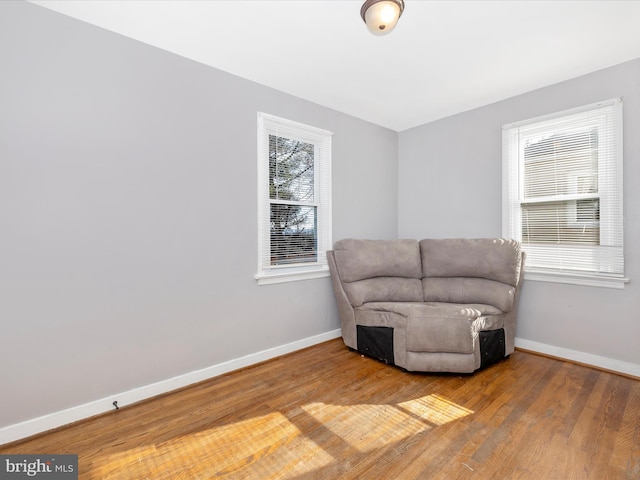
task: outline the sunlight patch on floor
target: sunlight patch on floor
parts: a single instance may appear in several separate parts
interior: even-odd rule
[[[474,413],[438,395],[431,395],[394,405],[330,405],[322,403],[312,403],[302,408],[352,447],[362,452],[370,451],[399,441],[410,436],[468,415]]]
[[[354,405],[348,406],[319,403],[312,403],[303,408],[319,422],[350,446],[361,452],[367,452],[390,444],[420,432],[430,429],[430,425],[403,412],[393,405]]]
[[[122,478],[122,472],[127,472],[134,478],[146,478],[145,472],[153,472],[152,478],[159,480],[158,471],[172,472],[171,478],[247,478],[249,472],[263,479],[283,478],[282,471],[297,476],[318,469],[333,462],[333,457],[311,440],[301,435],[300,431],[281,413],[267,415],[246,420],[170,440],[155,447],[133,449],[109,457],[100,462],[100,466],[91,472],[93,478],[104,480]]]
[[[473,411],[465,408],[437,394],[433,394],[420,398],[397,404],[399,407],[415,416],[435,425],[441,425],[464,417],[474,413]]]

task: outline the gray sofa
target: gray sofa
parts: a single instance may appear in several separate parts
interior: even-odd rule
[[[513,353],[518,299],[522,278],[524,255],[518,242],[511,239],[478,239],[371,240],[347,239],[337,241],[327,255],[341,324],[342,337],[347,346],[367,355],[410,371],[471,373]]]

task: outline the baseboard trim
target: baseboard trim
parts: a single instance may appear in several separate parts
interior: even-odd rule
[[[100,414],[105,413],[115,408],[112,402],[117,401],[119,408],[159,395],[200,382],[207,379],[252,365],[289,353],[340,337],[342,332],[338,329],[321,334],[255,353],[162,381],[116,394],[87,403],[15,424],[0,428],[0,445],[13,442]]]
[[[618,374],[636,379],[640,379],[640,365],[578,351],[568,349],[515,337],[515,348],[526,351],[564,360],[609,372]]]

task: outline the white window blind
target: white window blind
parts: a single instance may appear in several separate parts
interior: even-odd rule
[[[263,113],[258,113],[258,272],[256,276],[260,283],[275,283],[328,275],[326,252],[330,247],[331,237],[331,132],[312,127]]]
[[[526,272],[529,278],[561,281],[574,278],[568,282],[601,285],[613,279],[612,286],[623,286],[619,282],[624,280],[622,180],[622,104],[620,98],[577,109],[503,126],[503,235],[521,241],[527,254]]]

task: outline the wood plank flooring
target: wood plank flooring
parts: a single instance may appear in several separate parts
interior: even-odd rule
[[[0,453],[78,453],[80,480],[196,479],[350,479],[359,480],[466,479],[599,480],[640,479],[640,381],[517,350],[510,358],[471,376],[414,374],[405,372],[347,350],[340,338],[140,403],[21,442],[0,447]]]

